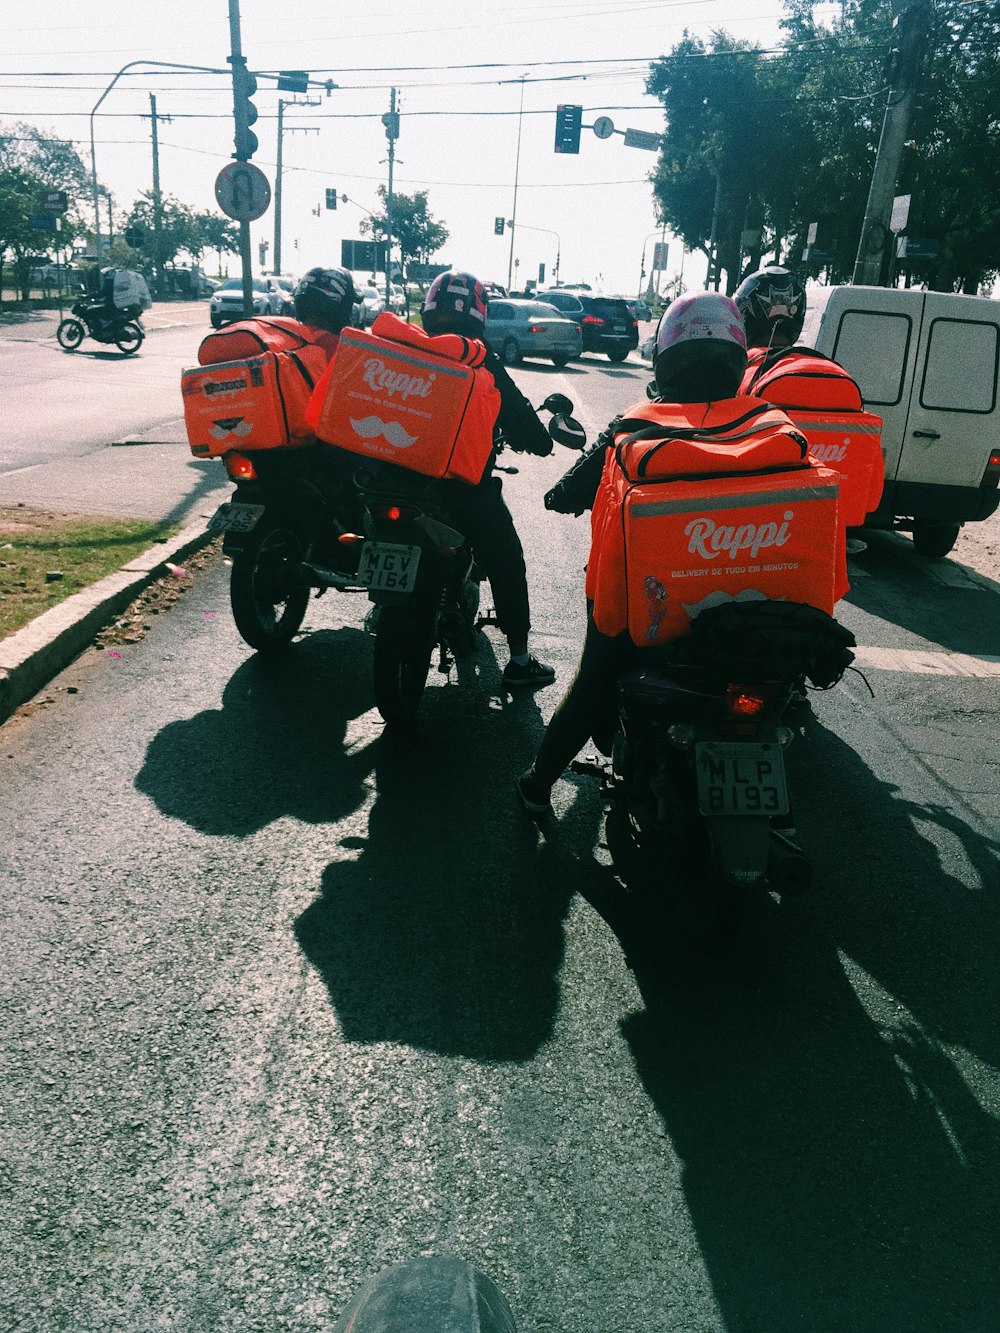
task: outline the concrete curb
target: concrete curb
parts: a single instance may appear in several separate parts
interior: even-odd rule
[[[202,522],[188,527],[167,542],[148,549],[117,571],[53,607],[7,638],[0,641],[0,724],[79,655],[105,625],[133,601],[145,587],[163,575],[165,562],[182,559],[208,544],[213,538]]]

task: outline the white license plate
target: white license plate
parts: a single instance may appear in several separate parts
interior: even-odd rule
[[[700,742],[695,747],[700,812],[707,815],[770,815],[787,813],[789,805],[782,749],[774,743]]]
[[[363,547],[359,564],[358,581],[375,591],[410,593],[415,585],[421,550],[420,546],[367,541]]]
[[[617,335],[624,335],[626,331],[624,325],[620,324],[614,324],[612,327],[612,332]]]
[[[206,528],[210,532],[221,532],[225,531],[250,532],[265,512],[265,506],[231,502],[225,502],[215,513]]]

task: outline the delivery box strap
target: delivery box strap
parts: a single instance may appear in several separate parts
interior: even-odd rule
[[[309,339],[304,337],[286,324],[281,324],[260,317],[239,322],[240,326],[238,329],[229,328],[219,331],[223,338],[231,336],[234,331],[257,342],[262,353],[273,350],[251,325],[258,324],[270,329],[276,329],[280,333],[290,338],[294,337],[299,341],[297,350],[311,345]]]
[[[841,366],[830,357],[825,354],[810,348],[806,348],[796,345],[769,350],[762,359],[753,376],[742,392],[752,395],[754,387],[761,378],[772,370],[788,357],[793,355],[799,357],[804,355],[819,361],[825,361],[837,367],[842,372],[837,378],[847,377]]]
[[[314,389],[315,383],[313,376],[309,369],[302,359],[298,356],[296,351],[287,351],[288,358],[296,365],[307,385],[310,390]]]
[[[807,417],[800,415],[803,409],[786,409],[793,422],[803,430],[808,430],[820,432],[848,432],[853,435],[869,435],[880,436],[882,432],[881,425],[862,422],[856,423],[849,420],[840,420],[828,421]],[[858,417],[863,414],[858,412]]]
[[[832,483],[823,483],[813,486],[794,488],[784,491],[737,492],[733,494],[671,500],[639,500],[630,502],[629,512],[632,518],[649,518],[672,514],[692,514],[769,506],[806,503],[816,501],[829,502],[838,496],[838,486]]]
[[[663,477],[635,479],[626,477],[631,487],[640,485],[651,486],[670,485],[680,482],[695,482],[760,477],[805,471],[815,466],[810,459],[806,458],[801,463],[780,463],[756,469],[738,472],[726,471],[702,471],[671,475]]]
[[[615,458],[620,469],[629,480],[633,480],[624,460],[623,452],[626,447],[637,442],[656,440],[660,442],[640,459],[636,470],[637,478],[641,479],[646,477],[651,462],[663,447],[680,440],[698,443],[735,444],[760,434],[761,424],[758,413],[754,412],[724,426],[715,428],[669,428],[656,424],[634,432],[616,446]],[[806,458],[808,443],[797,429],[785,431],[786,436],[798,446],[800,459]],[[745,431],[734,428],[748,421],[754,421],[754,425]]]

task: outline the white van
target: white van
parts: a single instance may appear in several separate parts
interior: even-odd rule
[[[911,531],[915,548],[926,556],[942,556],[952,549],[963,522],[987,519],[1000,505],[1000,404],[998,400],[998,369],[1000,365],[1000,301],[950,293],[857,286],[808,287],[806,321],[799,342],[837,359],[858,381],[866,407],[883,418],[882,446],[885,460],[885,486],[881,504],[866,526]]]

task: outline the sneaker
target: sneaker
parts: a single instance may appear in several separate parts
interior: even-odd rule
[[[525,809],[533,813],[545,813],[551,811],[551,787],[544,784],[536,777],[532,766],[519,777],[516,784],[519,797]]]
[[[533,656],[529,656],[528,662],[522,665],[517,663],[511,659],[507,664],[502,674],[502,683],[506,688],[529,687],[544,687],[554,682],[556,673],[553,667],[541,663]]]
[[[853,555],[860,554],[868,549],[867,543],[859,539],[849,537],[846,541],[846,555]]]

